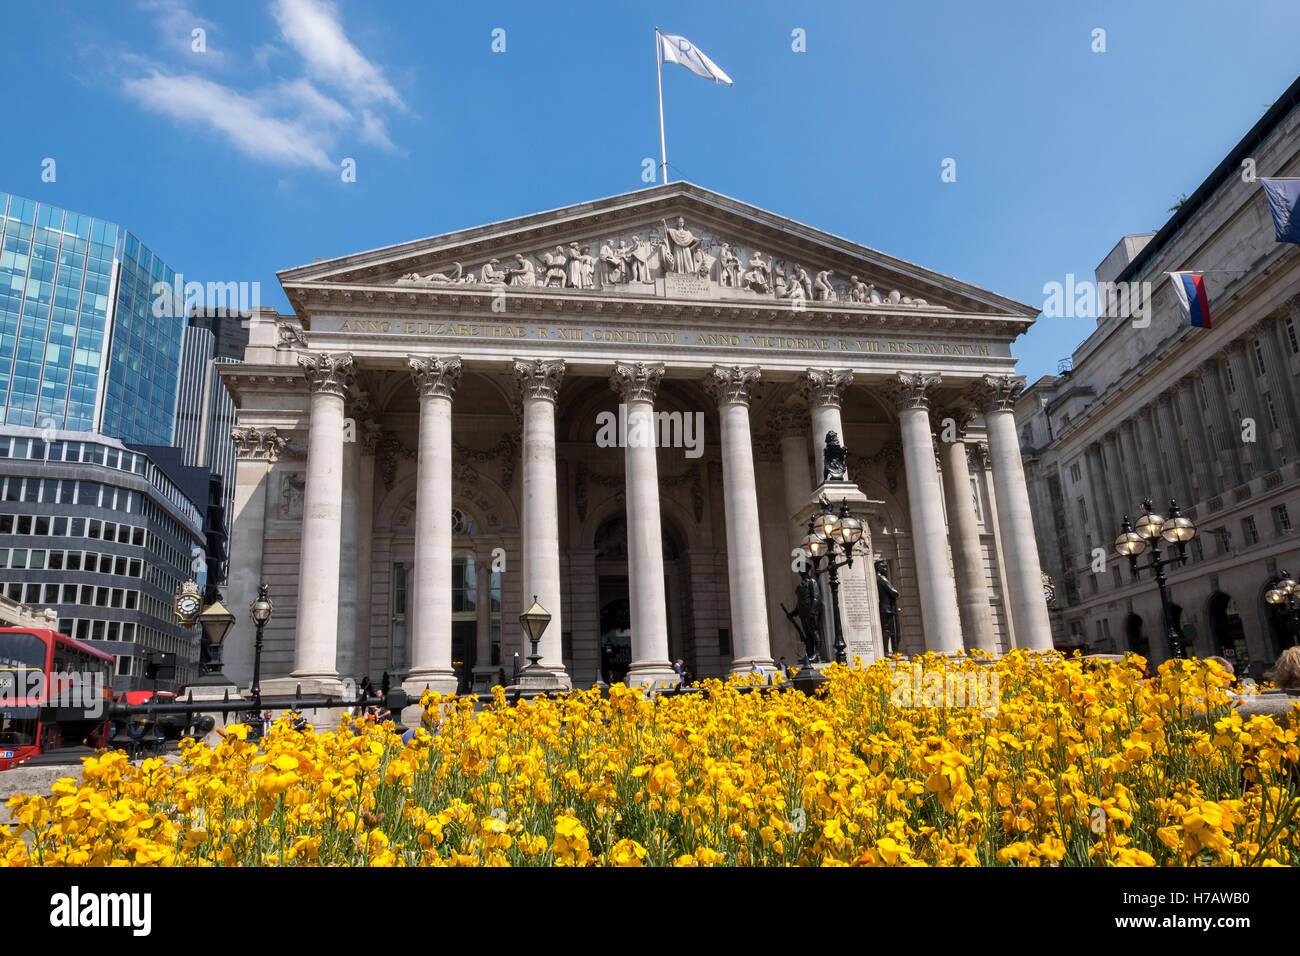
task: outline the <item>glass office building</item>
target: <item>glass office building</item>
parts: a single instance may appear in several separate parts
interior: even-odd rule
[[[62,430],[93,431],[132,442],[161,445],[172,443],[184,322],[180,309],[154,310],[153,287],[159,281],[172,288],[176,274],[133,235],[111,223],[0,192],[0,424]]]

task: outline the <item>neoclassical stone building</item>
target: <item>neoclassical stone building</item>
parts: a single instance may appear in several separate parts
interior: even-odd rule
[[[841,609],[849,652],[869,661],[882,653],[874,559],[883,559],[899,595],[902,650],[1051,646],[1012,407],[1019,391],[1009,344],[1030,325],[1036,309],[691,185],[678,183],[286,270],[279,275],[295,314],[258,313],[243,364],[220,367],[240,410],[228,604],[248,603],[265,579],[275,602],[262,675],[310,688],[387,672],[415,687],[489,686],[527,656],[517,616],[535,596],[554,617],[539,646],[542,664],[577,687],[605,678],[637,683],[672,678],[671,661],[682,657],[698,677],[797,661],[801,646],[781,604],[793,609],[794,556],[822,484],[824,438],[833,430],[849,450],[847,482],[822,488],[836,506],[846,500],[867,526],[853,567],[842,571]],[[227,641],[227,674],[244,683],[251,673],[250,625],[243,621]],[[830,656],[828,606],[821,654]]]

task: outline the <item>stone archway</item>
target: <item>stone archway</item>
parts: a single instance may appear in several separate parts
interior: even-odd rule
[[[1211,646],[1214,653],[1232,662],[1238,674],[1245,674],[1249,672],[1250,660],[1243,622],[1234,599],[1224,592],[1217,592],[1209,598],[1207,619],[1209,623]]]

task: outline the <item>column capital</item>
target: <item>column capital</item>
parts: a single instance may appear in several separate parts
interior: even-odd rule
[[[547,360],[514,358],[513,369],[517,384],[524,398],[544,400],[555,402],[566,368],[566,363],[564,359]]]
[[[1017,376],[998,376],[985,374],[973,387],[974,395],[981,411],[986,414],[996,411],[1014,411],[1015,404],[1025,385],[1025,378]]]
[[[932,430],[937,434],[943,435],[945,421],[951,419],[955,424],[957,442],[965,441],[966,431],[976,415],[976,409],[970,405],[959,402],[931,406],[931,420]]]
[[[840,408],[843,390],[853,382],[853,373],[846,369],[822,369],[808,368],[803,378],[799,380],[799,391],[811,405]]]
[[[1230,341],[1225,347],[1225,351],[1236,354],[1244,354],[1246,350],[1246,345],[1241,336]]]
[[[653,403],[659,383],[665,371],[664,363],[628,362],[616,361],[610,380],[610,388],[621,395],[624,402],[641,401]]]
[[[412,379],[422,398],[436,397],[452,399],[455,390],[459,383],[462,371],[462,364],[459,356],[452,356],[441,358],[435,356],[421,357],[412,355],[407,358]]]
[[[886,396],[893,400],[898,410],[913,409],[929,410],[929,395],[932,389],[940,384],[942,376],[937,373],[918,373],[898,372],[884,383],[883,390]]]
[[[731,366],[715,364],[704,383],[705,391],[721,405],[728,404],[737,404],[748,405],[757,394],[761,373],[759,366]]]
[[[237,459],[265,460],[274,463],[288,444],[288,439],[280,435],[275,427],[261,429],[251,426],[234,426],[231,431],[231,438],[235,446]]]
[[[320,392],[345,397],[355,375],[354,359],[351,353],[309,353],[299,356],[298,363],[303,370],[312,393]]]
[[[773,431],[780,437],[796,436],[806,438],[811,428],[810,415],[807,409],[789,405],[782,405],[773,410],[769,416],[769,423]]]
[[[373,419],[365,419],[360,423],[361,431],[360,440],[361,446],[360,451],[363,456],[374,456],[376,452],[383,433],[380,424]]]

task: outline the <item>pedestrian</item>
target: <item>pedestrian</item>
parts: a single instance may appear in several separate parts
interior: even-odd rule
[[[684,665],[682,659],[677,659],[672,666],[679,679],[679,683],[684,683],[685,677]]]
[[[781,656],[779,659],[779,670],[783,677],[787,677],[791,676],[789,668],[785,657]]]
[[[370,678],[367,674],[362,679],[358,692],[358,699],[366,699],[375,695],[375,690]],[[355,708],[355,716],[359,718],[365,716],[365,705]]]

